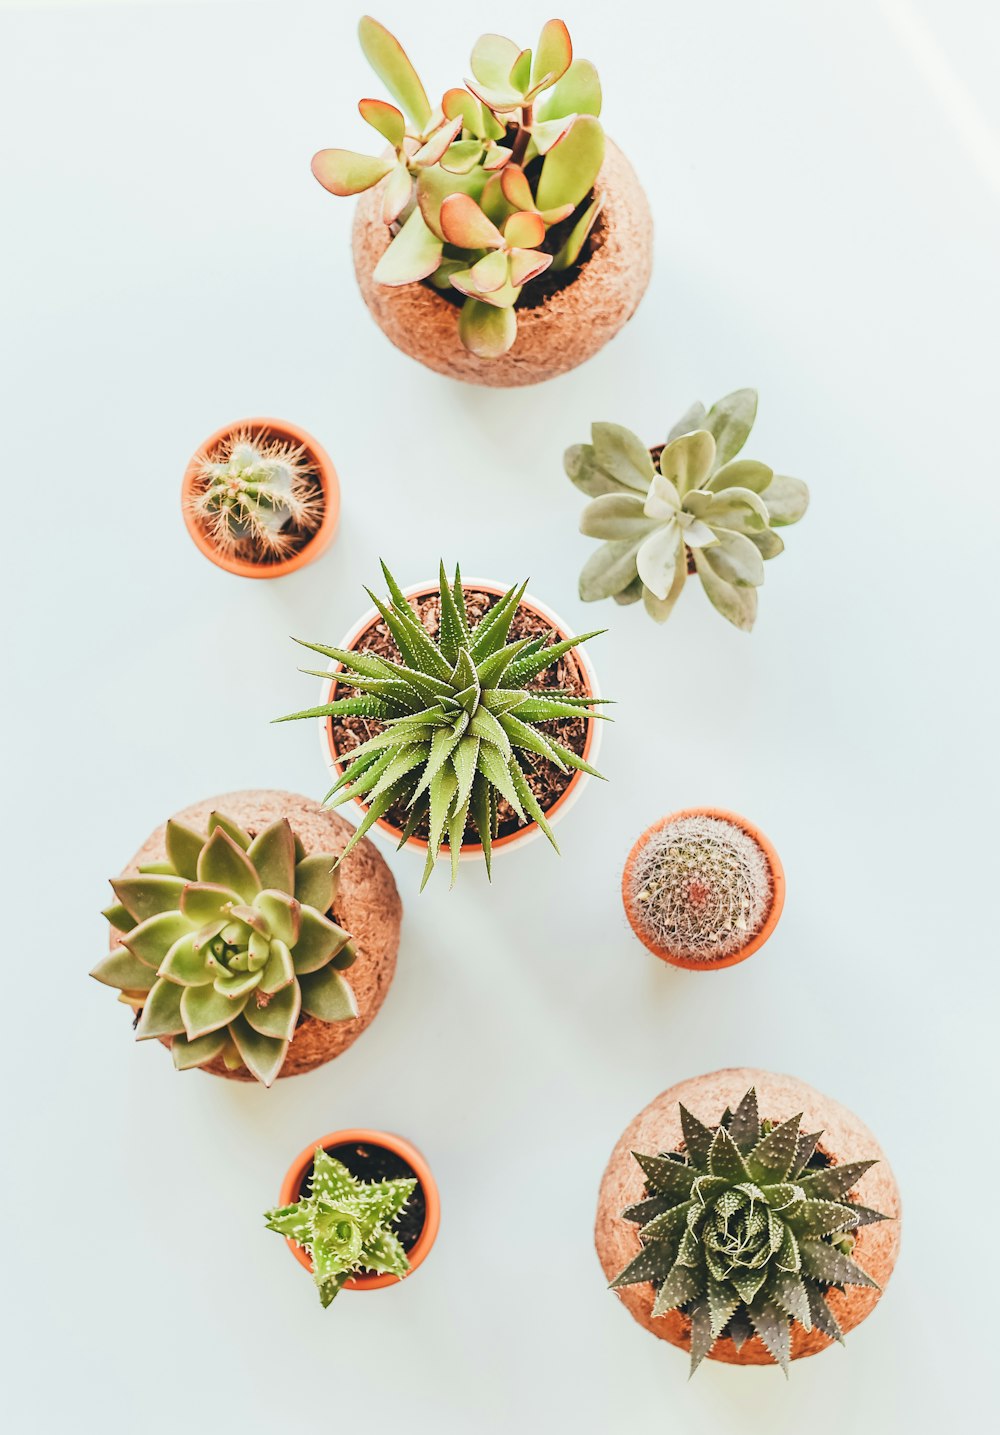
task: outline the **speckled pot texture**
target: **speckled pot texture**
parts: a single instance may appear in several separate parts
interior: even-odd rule
[[[471,383],[502,388],[535,384],[577,367],[604,347],[633,315],[649,283],[652,264],[653,221],[646,196],[630,163],[609,139],[595,189],[605,201],[590,257],[571,284],[553,293],[535,308],[517,308],[518,330],[513,349],[493,361],[477,358],[463,347],[458,336],[459,309],[422,284],[391,287],[374,283],[373,272],[392,237],[381,218],[381,193],[378,186],[362,195],[356,210],[352,240],[356,277],[366,304],[381,329],[397,348],[439,373]]]
[[[639,1251],[638,1226],[621,1218],[621,1210],[643,1198],[644,1175],[631,1153],[635,1150],[648,1153],[680,1150],[683,1141],[678,1107],[681,1102],[706,1124],[715,1125],[727,1105],[733,1109],[751,1085],[756,1088],[761,1116],[780,1122],[802,1111],[804,1128],[824,1132],[818,1147],[836,1164],[875,1157],[879,1161],[857,1182],[856,1199],[894,1219],[859,1228],[853,1258],[883,1288],[853,1287],[828,1292],[828,1302],[843,1332],[849,1332],[871,1313],[881,1296],[894,1267],[899,1251],[901,1202],[895,1178],[876,1139],[851,1111],[796,1078],[751,1068],[729,1068],[683,1081],[657,1096],[626,1128],[614,1149],[602,1179],[595,1229],[596,1250],[607,1281],[611,1282]],[[614,1292],[638,1323],[659,1338],[685,1350],[690,1350],[690,1319],[676,1311],[653,1320],[654,1287],[650,1283],[626,1287]],[[738,1351],[730,1339],[718,1339],[708,1358],[730,1364],[769,1365],[776,1363],[756,1335]],[[817,1354],[833,1342],[818,1331],[807,1332],[796,1321],[792,1328],[792,1359]]]
[[[360,1015],[353,1021],[326,1023],[306,1014],[299,1023],[278,1078],[302,1074],[330,1061],[349,1048],[373,1021],[386,995],[395,971],[402,913],[401,901],[390,869],[372,843],[365,839],[355,848],[341,868],[334,913],[336,921],[351,933],[359,951],[355,962],[345,973],[355,994]],[[342,852],[355,828],[349,822],[309,798],[276,790],[245,790],[206,799],[175,814],[176,819],[198,831],[205,831],[211,811],[220,811],[254,834],[282,817],[287,818],[308,852]],[[134,875],[140,865],[166,859],[165,824],[156,829],[129,862],[121,875]],[[246,1070],[228,1071],[220,1057],[198,1069],[241,1082],[255,1080]],[[117,945],[119,933],[112,931],[109,946]]]

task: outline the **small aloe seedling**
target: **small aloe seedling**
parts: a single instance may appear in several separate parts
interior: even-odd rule
[[[769,864],[761,847],[748,833],[734,823],[713,816],[689,815],[678,817],[653,831],[640,849],[629,875],[631,909],[644,937],[658,949],[684,961],[713,963],[738,952],[761,930],[769,914],[774,894]]]
[[[449,88],[434,108],[409,58],[393,35],[369,16],[358,25],[364,54],[397,103],[363,98],[358,111],[389,146],[378,158],[342,149],[322,149],[311,162],[316,179],[334,195],[347,196],[382,186],[382,217],[394,236],[375,270],[375,281],[394,287],[424,281],[465,295],[458,331],[466,349],[484,359],[495,358],[512,348],[517,332],[515,308],[525,287],[547,270],[568,271],[580,262],[602,204],[592,193],[604,156],[600,81],[591,62],[574,58],[569,31],[560,19],[545,23],[534,53],[497,34],[484,35],[474,45],[467,88]]]
[[[205,528],[213,544],[223,554],[245,553],[279,558],[287,555],[296,544],[295,530],[307,533],[316,529],[323,518],[323,503],[310,478],[310,463],[303,446],[277,440],[266,440],[245,428],[230,435],[215,455],[203,459],[190,500],[191,510]]]
[[[381,730],[350,752],[346,767],[326,799],[333,806],[361,797],[368,810],[344,851],[344,856],[394,804],[409,809],[400,847],[426,819],[429,829],[425,884],[443,844],[449,848],[454,882],[463,839],[469,824],[477,830],[489,874],[492,843],[498,827],[498,798],[504,798],[524,825],[533,820],[558,851],[550,825],[527,780],[526,771],[538,759],[600,776],[587,762],[541,727],[554,721],[599,717],[591,708],[601,700],[551,687],[532,691],[526,685],[596,632],[551,643],[548,636],[507,641],[527,583],[509,589],[476,624],[471,623],[459,570],[451,583],[440,566],[441,625],[438,640],[431,638],[384,562],[382,568],[390,595],[385,602],[366,589],[396,643],[402,662],[393,662],[367,651],[350,651],[308,642],[303,645],[341,665],[336,681],[356,693],[282,719],[357,715],[380,722]]]
[[[362,1270],[404,1276],[410,1268],[403,1246],[391,1229],[417,1186],[416,1178],[388,1179],[365,1184],[354,1177],[345,1165],[317,1146],[314,1157],[309,1196],[287,1206],[272,1209],[265,1213],[267,1228],[295,1241],[308,1251],[312,1261],[315,1281],[323,1308],[330,1305],[348,1278]]]
[[[690,1317],[692,1374],[719,1338],[731,1338],[738,1349],[755,1333],[787,1376],[793,1323],[842,1341],[842,1332],[825,1296],[833,1288],[877,1285],[852,1258],[856,1229],[887,1217],[857,1203],[852,1189],[875,1161],[863,1160],[832,1166],[815,1153],[821,1134],[802,1133],[800,1114],[779,1124],[759,1115],[756,1091],[751,1087],[735,1110],[724,1110],[717,1127],[708,1127],[680,1105],[685,1152],[633,1153],[647,1180],[645,1198],[621,1214],[640,1227],[641,1251],[612,1283],[612,1289],[651,1281],[657,1289],[653,1318],[678,1310]]]
[[[350,935],[329,918],[337,887],[334,854],[307,854],[285,818],[279,820],[253,837],[220,812],[211,814],[206,835],[172,820],[166,825],[166,861],[139,868],[138,875],[111,881],[117,902],[102,913],[122,940],[91,972],[96,979],[119,990],[121,1000],[137,1011],[136,1039],[168,1038],[176,1068],[202,1066],[220,1056],[231,1071],[245,1066],[256,1079],[269,1086],[280,1071],[301,1012],[328,1022],[354,1019],[358,1013],[354,994],[341,972],[355,961],[356,949]]]
[[[808,487],[799,479],[778,475],[764,463],[737,458],[750,434],[757,410],[757,391],[743,388],[725,397],[708,410],[696,402],[673,428],[657,459],[635,434],[616,424],[594,423],[591,443],[571,447],[565,454],[565,469],[572,482],[592,500],[581,515],[580,531],[590,537],[605,540],[582,570],[578,591],[585,602],[612,597],[622,605],[642,600],[648,613],[659,623],[668,619],[691,571],[697,574],[712,605],[736,627],[749,632],[757,613],[757,590],[764,580],[764,562],[783,552],[784,543],[776,529],[798,522],[808,508]]]

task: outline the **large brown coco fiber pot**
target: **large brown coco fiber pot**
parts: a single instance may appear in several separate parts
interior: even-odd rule
[[[606,1279],[611,1282],[640,1250],[637,1225],[622,1219],[621,1210],[643,1198],[644,1176],[631,1152],[655,1153],[679,1150],[682,1145],[679,1102],[706,1124],[715,1126],[727,1105],[733,1109],[751,1086],[756,1088],[761,1116],[779,1122],[803,1112],[803,1129],[824,1132],[817,1148],[835,1164],[874,1158],[878,1161],[856,1184],[858,1203],[877,1209],[892,1219],[859,1228],[852,1257],[882,1289],[850,1286],[829,1291],[827,1301],[842,1330],[847,1333],[867,1317],[877,1303],[896,1263],[899,1248],[901,1203],[896,1180],[875,1137],[854,1113],[796,1078],[751,1068],[728,1068],[680,1082],[654,1099],[626,1128],[613,1151],[601,1183],[595,1229],[595,1245]],[[625,1287],[614,1292],[639,1324],[658,1337],[685,1350],[690,1350],[690,1319],[677,1311],[652,1319],[654,1289],[651,1283]],[[738,1351],[730,1339],[717,1339],[709,1358],[731,1364],[768,1365],[776,1363],[756,1335]],[[791,1358],[814,1355],[833,1342],[818,1331],[807,1332],[796,1322],[792,1326]]]
[[[278,1077],[297,1076],[322,1065],[346,1051],[372,1022],[384,999],[395,972],[402,913],[401,901],[391,871],[372,843],[363,839],[342,865],[334,913],[337,922],[351,933],[357,947],[357,959],[344,973],[354,992],[360,1014],[352,1021],[328,1023],[304,1014],[298,1025]],[[354,830],[348,821],[306,797],[277,790],[244,790],[206,799],[175,814],[177,820],[198,831],[204,831],[213,810],[226,814],[252,835],[281,818],[286,818],[308,852],[342,852]],[[120,875],[134,875],[140,865],[166,859],[165,824],[153,832]],[[255,1080],[245,1069],[230,1072],[219,1057],[199,1069],[242,1082]],[[120,934],[111,931],[110,947],[117,945]]]
[[[647,198],[627,158],[607,139],[605,159],[594,189],[605,201],[593,236],[591,253],[571,283],[551,293],[536,308],[517,306],[517,337],[510,351],[494,360],[482,360],[466,350],[458,337],[458,308],[421,283],[392,287],[375,283],[372,273],[392,238],[381,217],[382,196],[377,186],[361,196],[356,210],[352,242],[356,276],[362,295],[377,324],[396,347],[435,371],[466,382],[495,387],[523,386],[541,382],[570,370],[597,354],[632,317],[649,283],[652,265],[653,222]]]

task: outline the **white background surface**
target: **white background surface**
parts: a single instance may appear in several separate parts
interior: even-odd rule
[[[28,6],[3,12],[3,203],[6,768],[6,1196],[3,1354],[16,1431],[187,1432],[373,1428],[431,1432],[914,1432],[982,1428],[996,1308],[982,1269],[989,1257],[996,994],[995,822],[998,229],[1000,158],[994,77],[1000,22],[985,2],[574,4],[565,12],[579,51],[600,63],[607,125],[648,185],[657,221],[654,283],[628,331],[586,368],[533,391],[473,391],[424,371],[391,349],[365,313],[349,268],[350,203],[328,197],[308,175],[314,148],[366,143],[355,99],[378,91],[355,45],[353,6],[286,3]],[[191,800],[249,785],[323,793],[314,725],[269,727],[269,718],[313,700],[288,634],[335,641],[360,612],[380,554],[409,582],[458,557],[467,571],[519,579],[578,626],[612,625],[591,651],[618,711],[595,783],[560,830],[563,858],[536,844],[498,863],[493,889],[470,867],[450,894],[443,871],[418,899],[419,857],[390,858],[407,906],[398,977],[375,1026],[336,1064],[268,1091],[175,1072],[160,1048],[133,1045],[122,1008],[85,974],[104,946],[104,885],[156,823]],[[657,1091],[690,1074],[743,1062],[794,1072],[859,1111],[891,1154],[907,1207],[901,1263],[882,1305],[846,1345],[780,1373],[707,1365],[688,1385],[685,1356],[642,1333],[604,1289],[590,1241],[598,1179],[620,1129]],[[717,618],[693,583],[665,631],[638,611],[580,605],[575,575],[590,550],[560,455],[597,418],[620,420],[656,442],[688,402],[758,385],[762,412],[747,452],[810,481],[814,506],[768,571],[757,630],[748,639]],[[442,1186],[443,1222],[437,1248],[413,1280],[376,1296],[345,1295],[329,1312],[262,1218],[290,1158],[313,1136],[355,1122],[401,1131],[425,1150]],[[703,978],[662,968],[629,935],[616,891],[626,849],[650,819],[689,803],[728,805],[760,823],[784,856],[789,902],[775,938],[745,966]],[[318,435],[340,468],[345,508],[336,546],[316,565],[276,584],[238,581],[208,565],[184,534],[177,497],[188,453],[218,424],[249,413],[287,415]],[[460,80],[470,43],[491,21],[532,45],[545,10],[515,0],[493,17],[426,0],[422,40],[410,4],[386,0],[376,13],[406,40],[433,93]],[[950,1196],[950,1174],[965,1162],[973,1174]]]

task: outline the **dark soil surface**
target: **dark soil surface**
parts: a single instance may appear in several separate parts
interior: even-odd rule
[[[522,751],[520,757],[526,780],[543,811],[548,811],[565,791],[577,770],[560,771],[552,762]],[[580,662],[571,650],[526,685],[529,689],[543,693],[556,688],[574,695],[584,695],[589,691]],[[377,720],[353,717],[332,718],[334,744],[338,753],[349,759],[350,750],[384,729]],[[588,721],[583,717],[545,722],[538,727],[578,755],[582,755],[586,742]],[[372,652],[394,661],[401,661],[401,654],[381,617],[356,641],[355,650]],[[524,604],[516,612],[511,627],[509,641],[549,634],[549,624]],[[436,639],[440,628],[440,597],[437,592],[410,600],[427,631]],[[471,625],[475,625],[497,601],[496,595],[466,589],[466,600]],[[506,836],[524,825],[503,798],[498,799],[498,836]],[[408,816],[404,801],[399,803],[385,814],[386,820],[401,830]],[[426,839],[428,830],[426,820],[417,826],[415,835]],[[338,686],[333,696],[343,696],[347,688]],[[468,839],[474,830],[466,829]]]

